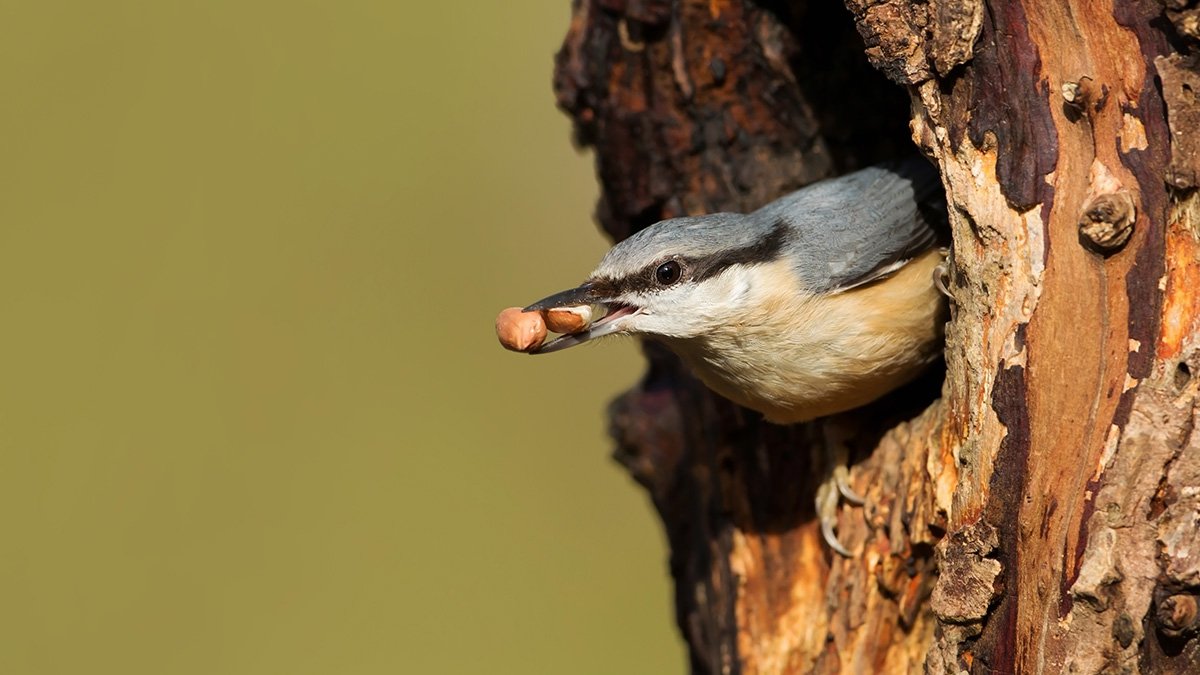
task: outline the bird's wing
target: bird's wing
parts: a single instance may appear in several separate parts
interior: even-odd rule
[[[809,291],[830,293],[850,289],[888,276],[925,251],[938,246],[946,224],[946,209],[943,189],[937,171],[924,158],[914,158],[872,167],[806,187],[755,212],[752,216],[785,222],[790,228],[789,246],[797,247],[793,251],[798,274]]]

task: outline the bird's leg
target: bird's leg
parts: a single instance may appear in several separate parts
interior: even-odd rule
[[[852,557],[851,552],[843,546],[836,536],[835,528],[838,516],[839,497],[855,505],[861,506],[866,500],[854,491],[849,484],[849,451],[848,442],[850,435],[845,428],[829,418],[823,425],[825,436],[822,446],[826,477],[816,491],[816,512],[820,522],[822,536],[831,549],[845,557]]]

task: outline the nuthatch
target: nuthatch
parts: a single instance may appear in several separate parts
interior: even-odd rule
[[[916,377],[924,367],[940,355],[945,304],[934,283],[934,273],[943,259],[937,232],[945,218],[944,196],[936,170],[926,161],[918,158],[873,167],[805,187],[748,214],[721,213],[663,220],[613,246],[584,284],[533,303],[526,311],[599,304],[607,313],[583,332],[562,336],[533,352],[546,354],[614,333],[640,335],[658,340],[678,355],[709,388],[740,405],[761,412],[768,421],[786,424],[814,419],[862,406]],[[819,509],[824,533],[833,548],[845,554],[832,532],[837,494],[830,501],[827,481]],[[851,498],[844,463],[835,477],[843,495]]]

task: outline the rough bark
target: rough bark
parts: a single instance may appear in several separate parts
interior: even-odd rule
[[[597,219],[617,240],[663,217],[753,208],[808,182],[921,147],[942,169],[953,226],[953,314],[947,328],[946,369],[862,410],[828,421],[785,427],[773,426],[705,391],[667,352],[648,344],[649,373],[611,408],[617,457],[649,491],[669,537],[678,621],[697,673],[884,672],[1200,672],[1196,602],[1200,587],[1200,435],[1193,434],[1200,390],[1200,140],[1200,71],[1194,49],[1198,11],[1186,0],[1104,3],[1060,0],[777,2],[738,0],[578,0],[555,78],[560,105],[575,119],[578,140],[595,148],[602,193]],[[843,560],[822,544],[812,506],[823,446],[849,432],[854,455],[852,482],[869,504],[843,510],[838,535],[857,555]]]

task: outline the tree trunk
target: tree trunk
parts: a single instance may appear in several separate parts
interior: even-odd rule
[[[872,0],[775,2],[740,0],[578,0],[554,81],[561,106],[574,118],[579,142],[594,147],[602,192],[597,219],[616,240],[663,218],[723,210],[751,210],[810,181],[920,149],[941,167],[954,239],[945,369],[843,419],[786,427],[772,425],[708,392],[666,351],[647,343],[650,370],[641,384],[614,403],[611,411],[617,458],[650,493],[668,533],[679,623],[696,673],[887,672],[1200,672],[1196,594],[1200,593],[1200,434],[1194,434],[1200,392],[1200,120],[1200,66],[1195,55],[1200,19],[1195,0],[1105,3],[1062,0]],[[855,556],[842,559],[823,545],[812,505],[824,445],[835,441],[854,430],[852,484],[868,505],[842,509],[838,533]]]

